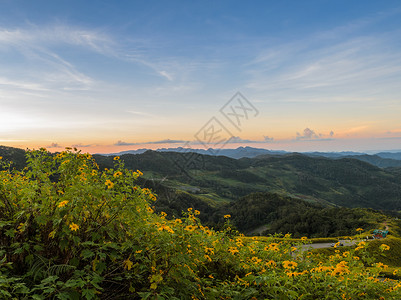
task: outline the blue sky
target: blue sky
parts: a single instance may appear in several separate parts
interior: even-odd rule
[[[75,145],[93,152],[112,152],[134,148],[181,147],[185,141],[191,141],[194,147],[203,146],[197,134],[214,116],[233,138],[225,147],[244,145],[274,149],[297,150],[368,150],[401,149],[401,2],[391,1],[218,1],[0,1],[0,144],[21,147],[45,146],[56,150],[65,146]],[[241,128],[235,127],[219,111],[238,90],[257,108],[258,115],[242,120]]]

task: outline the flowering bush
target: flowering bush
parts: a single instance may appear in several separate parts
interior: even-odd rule
[[[168,220],[165,213],[157,214],[152,210],[155,197],[150,190],[141,188],[134,183],[140,173],[126,170],[122,161],[115,157],[114,169],[100,170],[90,155],[68,149],[53,156],[44,149],[27,152],[28,167],[22,171],[13,170],[3,161],[0,178],[0,298],[13,299],[98,299],[229,299],[233,298],[242,299],[276,298],[285,299],[377,299],[381,298],[396,299],[401,297],[400,284],[397,280],[379,280],[378,275],[386,266],[367,258],[366,245],[360,244],[355,248],[326,257],[302,250],[308,239],[293,240],[290,235],[260,239],[243,237],[231,229],[230,215],[224,216],[226,223],[223,231],[215,231],[202,225],[198,218],[199,212],[191,209],[183,213],[183,218]],[[381,251],[388,251],[386,246],[381,246]]]

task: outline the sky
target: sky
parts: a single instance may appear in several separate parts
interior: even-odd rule
[[[45,147],[51,151],[58,151],[71,146],[93,153],[111,153],[130,149],[174,147],[211,148],[234,148],[242,146],[291,151],[364,151],[401,150],[401,3],[396,1],[117,1],[37,1],[0,0],[0,145],[24,148]]]

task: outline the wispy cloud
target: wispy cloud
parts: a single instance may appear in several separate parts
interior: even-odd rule
[[[21,81],[15,80],[15,81],[7,79],[7,78],[0,77],[0,86],[6,86],[23,90],[43,91],[48,91],[48,89],[38,83]]]
[[[399,10],[395,12],[384,12],[368,18],[362,18],[329,30],[318,31],[291,41],[284,40],[266,48],[262,48],[256,58],[245,66],[250,77],[246,86],[257,94],[264,94],[282,101],[298,101],[309,102],[366,101],[377,100],[373,95],[382,94],[389,94],[399,91],[395,82],[401,77],[401,55],[398,45],[401,40],[401,31],[393,29],[379,35],[369,31],[369,27],[382,20],[388,14],[400,14]],[[386,101],[382,96],[381,101]]]
[[[73,144],[72,147],[79,148],[85,148],[97,146],[96,144],[85,144],[80,143],[76,144]]]
[[[0,27],[0,45],[4,46],[5,45],[21,49],[21,51],[26,51],[26,49],[39,48],[46,46],[56,46],[62,44],[67,44],[85,47],[102,54],[108,54],[113,53],[112,46],[116,44],[108,35],[97,31],[71,27],[72,26],[36,26],[31,24],[31,25],[24,28],[16,28],[12,29]]]
[[[65,46],[73,46],[82,48],[92,52],[96,52],[104,55],[110,53],[112,41],[104,35],[94,32],[60,26],[52,27],[43,27],[31,26],[26,28],[12,29],[0,28],[0,52],[12,50],[26,62],[22,65],[15,62],[6,62],[1,73],[4,73],[3,77],[7,76],[8,83],[11,87],[45,91],[58,90],[74,90],[89,89],[95,81],[87,75],[83,73],[72,63],[63,58],[57,53],[59,48]],[[23,85],[12,84],[17,80],[12,79],[16,70],[20,70],[19,77],[23,77],[35,82]],[[6,73],[8,68],[14,71]]]
[[[121,140],[115,143],[114,146],[134,146],[152,144],[180,144],[187,143],[187,141],[181,140],[176,140],[166,139],[164,140],[155,141],[143,142],[127,142],[121,141]]]
[[[262,143],[273,142],[274,140],[274,138],[266,136],[263,137],[263,140],[259,140],[243,139],[238,136],[233,136],[228,142],[228,143],[249,144],[257,144]]]

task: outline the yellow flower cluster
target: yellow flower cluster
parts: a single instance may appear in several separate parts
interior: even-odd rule
[[[362,241],[357,245],[357,248],[356,246],[355,251],[358,251],[364,248],[366,244],[366,242]]]
[[[331,274],[333,276],[339,275],[343,275],[345,273],[350,273],[348,265],[347,267],[348,262],[344,261],[342,261],[338,263],[334,269]]]
[[[268,246],[264,247],[264,250],[267,251],[271,251],[278,252],[279,250],[279,244],[277,243],[273,243],[275,242],[271,243]]]
[[[239,249],[238,251],[237,247],[229,247],[228,252],[229,252],[234,255],[235,253],[239,253]]]
[[[170,226],[163,224],[159,226],[158,229],[159,231],[163,231],[163,230],[167,231],[172,234],[174,233],[174,231]]]
[[[283,261],[282,263],[284,268],[287,269],[294,269],[299,265],[295,262],[293,261]]]
[[[58,205],[59,208],[61,208],[68,204],[70,202],[66,200],[63,201],[61,201]]]

